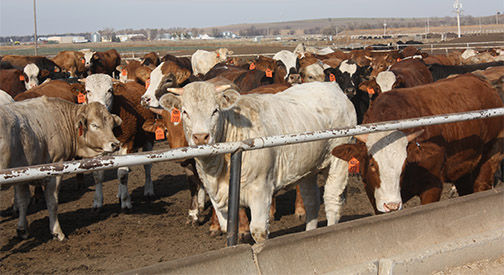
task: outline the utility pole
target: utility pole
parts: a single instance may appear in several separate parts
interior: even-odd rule
[[[35,47],[34,52],[36,57],[38,54],[38,44],[37,29],[36,12],[36,0],[33,0],[33,5],[34,23],[34,33]]]
[[[498,10],[496,13],[496,24],[498,25],[499,24],[498,17],[500,14],[500,13]]]
[[[386,27],[387,25],[385,21],[383,25],[384,27],[384,29],[383,36],[387,35],[386,34]]]
[[[454,9],[456,9],[457,17],[458,36],[460,39],[461,35],[460,20],[460,15],[462,11],[462,4],[458,1],[460,0],[456,0],[454,4]]]

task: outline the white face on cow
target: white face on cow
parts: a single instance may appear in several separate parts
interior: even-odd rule
[[[146,91],[142,97],[141,101],[142,105],[154,108],[159,108],[160,106],[159,101],[156,96],[156,92],[160,87],[161,83],[163,79],[162,67],[164,63],[163,61],[160,65],[159,65],[151,72],[150,77],[150,82],[149,86]]]
[[[391,71],[383,71],[378,74],[376,78],[376,82],[379,87],[380,87],[382,93],[383,92],[387,92],[391,90],[392,90],[393,86],[397,80],[395,74]]]
[[[39,81],[38,76],[40,72],[39,67],[34,64],[29,64],[24,67],[23,71],[25,75],[25,86],[27,90],[28,90],[35,87],[39,85]]]
[[[388,131],[377,133],[369,134],[367,138],[366,145],[369,156],[373,158],[376,162],[378,167],[373,169],[377,169],[379,174],[379,188],[375,188],[374,195],[377,210],[381,212],[389,212],[392,210],[398,210],[402,208],[402,202],[400,188],[400,181],[403,167],[407,157],[407,149],[408,141],[406,136],[401,131]]]
[[[113,99],[113,82],[112,78],[108,75],[104,74],[94,74],[87,77],[85,83],[86,95],[87,103],[96,102],[103,104],[110,111],[112,107]]]
[[[302,80],[304,83],[317,81],[324,82],[325,78],[324,70],[323,66],[319,63],[316,63],[309,65],[301,69],[300,73]]]
[[[220,48],[216,50],[217,55],[218,53],[218,58],[217,58],[219,63],[227,60],[228,56],[229,55],[233,54],[233,51],[231,51],[225,48]]]
[[[218,135],[223,131],[223,124],[221,118],[222,112],[231,109],[238,100],[240,96],[238,92],[230,89],[223,91],[224,87],[215,87],[213,84],[204,82],[193,82],[180,89],[183,95],[165,94],[160,99],[160,105],[170,112],[174,106],[182,112],[182,118],[185,135],[188,142],[191,146],[207,144],[214,144],[222,138]]]
[[[85,52],[84,53],[84,58],[85,62],[84,64],[86,69],[88,69],[91,65],[93,55],[97,52],[91,51],[87,51]]]

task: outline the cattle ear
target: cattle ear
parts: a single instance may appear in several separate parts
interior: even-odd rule
[[[49,72],[49,71],[44,69],[40,71],[40,78],[42,79],[48,77],[50,73]]]
[[[190,77],[191,73],[190,71],[184,68],[185,69],[180,68],[182,69],[176,71],[175,75],[176,79],[176,81],[179,86]]]
[[[181,109],[181,101],[180,97],[176,95],[171,93],[167,93],[160,97],[159,102],[162,108],[163,108],[166,110],[170,111],[174,108]]]
[[[332,155],[336,157],[345,161],[349,161],[353,158],[357,158],[361,163],[367,155],[367,149],[364,143],[357,143],[355,144],[345,144],[337,146],[332,150]]]
[[[78,136],[82,136],[83,134],[87,132],[87,119],[85,115],[85,111],[86,107],[83,107],[81,112],[78,114],[76,122],[74,126],[77,130],[78,132]]]
[[[93,54],[92,59],[97,60],[99,59],[99,56],[95,54]]]
[[[142,126],[142,128],[145,132],[149,132],[154,133],[156,129],[156,121],[153,119],[147,119]]]
[[[113,127],[117,127],[121,125],[122,124],[122,120],[119,116],[112,114],[111,115],[114,121],[114,125],[116,125]]]
[[[240,96],[240,95],[236,90],[232,89],[228,89],[223,92],[220,95],[217,101],[222,111],[223,110],[227,110],[231,109],[238,100]]]
[[[396,75],[396,79],[395,83],[394,83],[392,88],[402,87],[403,81],[404,81],[401,76],[402,75]]]

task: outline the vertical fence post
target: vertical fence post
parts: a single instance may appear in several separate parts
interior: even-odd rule
[[[240,182],[241,174],[242,154],[243,150],[240,149],[235,152],[231,154],[230,181],[229,186],[228,209],[227,234],[227,246],[233,246],[237,244],[238,238],[238,227],[240,196]]]

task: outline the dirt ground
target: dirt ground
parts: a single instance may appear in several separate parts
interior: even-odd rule
[[[80,190],[76,185],[75,176],[65,176],[59,194],[59,218],[62,228],[68,239],[62,242],[52,240],[49,233],[47,212],[45,202],[32,206],[29,217],[31,238],[27,240],[19,240],[16,236],[17,219],[9,215],[13,194],[13,188],[0,192],[0,274],[21,273],[114,273],[181,258],[225,247],[225,236],[210,237],[208,233],[209,223],[209,208],[205,210],[206,217],[200,227],[192,227],[185,224],[189,200],[189,192],[183,171],[176,161],[154,163],[152,172],[157,198],[149,203],[143,197],[144,172],[142,166],[134,166],[129,176],[129,190],[132,195],[133,209],[127,213],[121,212],[116,196],[118,183],[113,170],[107,172],[103,190],[105,199],[103,211],[99,213],[93,212],[91,207],[94,193],[93,179],[91,174],[85,174],[86,186]],[[294,217],[294,208],[295,190],[281,191],[277,197],[277,218],[271,224],[271,238],[304,230],[304,223]],[[352,220],[372,215],[372,208],[364,192],[360,180],[352,178],[347,189],[347,202],[344,208],[341,222]],[[320,212],[319,226],[326,226],[325,215],[323,205]],[[407,203],[406,208],[418,205],[418,198]],[[157,144],[155,149],[168,148],[163,143]]]

